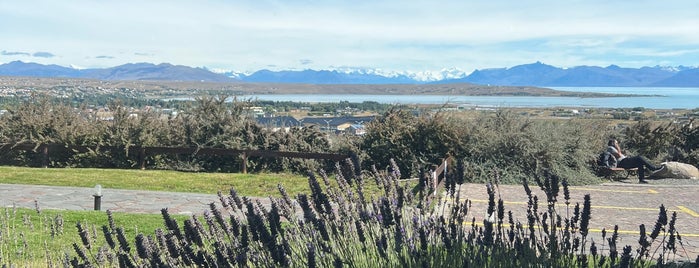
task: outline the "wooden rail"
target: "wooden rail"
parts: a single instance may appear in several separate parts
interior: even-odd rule
[[[249,150],[218,148],[176,147],[147,147],[133,146],[128,149],[133,150],[138,152],[139,169],[145,169],[146,157],[150,155],[160,155],[164,154],[169,155],[185,154],[194,155],[221,155],[234,156],[238,155],[242,156],[242,161],[241,168],[243,173],[247,173],[247,158],[251,156],[253,157],[276,158],[298,158],[323,160],[342,161],[351,155],[330,153],[297,152],[266,150]],[[18,143],[20,144],[0,144],[0,154],[5,152],[17,150],[33,151],[42,153],[42,167],[48,167],[49,159],[49,152],[53,152],[57,151],[64,152],[68,151],[81,153],[93,151],[110,150],[124,150],[124,147],[106,146],[97,146],[93,147],[81,146],[76,146],[52,143],[50,144]]]
[[[445,179],[447,175],[448,164],[452,159],[450,155],[446,158],[442,159],[442,163],[434,168],[431,172],[432,182],[431,182],[434,187],[434,191],[432,193],[432,198],[434,198],[441,188],[443,188],[445,183]]]

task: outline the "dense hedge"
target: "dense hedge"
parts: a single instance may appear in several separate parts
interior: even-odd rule
[[[512,184],[546,171],[570,178],[571,184],[586,184],[600,179],[594,174],[598,155],[606,148],[607,139],[618,138],[629,155],[640,154],[657,163],[664,161],[679,161],[695,165],[699,164],[699,128],[693,126],[692,122],[686,123],[640,121],[625,127],[619,127],[609,120],[589,119],[541,119],[516,114],[510,110],[503,109],[495,112],[486,112],[470,117],[458,112],[443,112],[419,115],[401,110],[391,110],[367,126],[367,133],[360,147],[367,152],[366,164],[388,167],[390,157],[394,157],[404,176],[417,177],[429,169],[431,164],[438,163],[448,155],[464,161],[468,181],[486,182],[493,170],[498,170]]]
[[[41,97],[29,100],[0,118],[0,143],[56,143],[97,148],[106,146],[123,148],[118,150],[97,150],[86,153],[67,153],[60,155],[51,154],[51,166],[132,168],[137,165],[138,157],[132,148],[138,146],[156,146],[300,151],[328,151],[331,144],[317,128],[296,128],[286,132],[274,132],[257,125],[254,120],[244,116],[243,109],[251,103],[243,101],[226,101],[228,96],[197,98],[185,112],[170,118],[154,111],[134,111],[115,102],[109,108],[113,114],[113,121],[98,120],[83,107],[78,108],[50,99]],[[149,156],[147,160],[148,167],[196,171],[213,171],[234,172],[239,171],[241,159],[236,157],[202,156],[183,155],[175,156]],[[248,170],[255,171],[265,170],[302,172],[332,164],[298,159],[282,159],[249,157]],[[23,152],[13,151],[0,159],[0,163],[39,166],[41,161],[36,152]]]
[[[227,101],[228,96],[198,98],[194,102],[178,104],[184,112],[175,117],[168,117],[153,111],[135,112],[117,102],[109,106],[115,117],[113,121],[99,121],[85,111],[85,107],[72,107],[56,100],[41,97],[27,100],[0,118],[0,143],[35,142],[87,146],[114,146],[123,149],[51,156],[52,166],[131,168],[137,165],[138,154],[129,148],[136,146],[161,146],[207,148],[260,149],[311,152],[338,152],[356,155],[366,170],[374,165],[379,169],[386,169],[390,164],[389,159],[394,158],[404,178],[419,177],[447,156],[464,162],[467,181],[484,182],[495,169],[512,184],[545,171],[570,178],[572,184],[585,184],[598,180],[594,173],[596,159],[610,137],[615,137],[621,141],[628,154],[641,154],[656,162],[671,160],[697,165],[699,161],[699,129],[689,124],[665,123],[641,121],[624,128],[617,128],[608,120],[578,119],[542,119],[520,115],[506,109],[478,114],[457,112],[416,113],[400,109],[391,109],[367,125],[367,134],[362,137],[327,135],[312,127],[294,128],[287,132],[274,132],[259,126],[250,118],[244,115],[245,107],[252,104],[246,101]],[[174,156],[148,156],[147,163],[149,168],[173,169],[177,170],[239,172],[241,158],[235,157],[178,155]],[[304,172],[333,164],[310,160],[292,159],[248,158],[248,168],[252,171],[279,171]],[[3,154],[0,164],[40,166],[41,159],[36,152],[12,152]]]
[[[426,163],[439,163],[443,157],[450,156],[464,159],[467,171],[467,181],[485,181],[493,170],[499,170],[515,183],[528,176],[547,170],[563,175],[575,175],[576,180],[589,180],[594,178],[590,168],[595,155],[602,149],[606,138],[611,132],[606,130],[605,122],[586,120],[538,120],[518,115],[506,110],[501,110],[494,113],[484,113],[473,118],[468,118],[458,113],[441,113],[419,116],[403,111],[390,111],[376,121],[369,124],[363,146],[373,161],[380,166],[388,166],[388,156],[394,155],[404,175],[417,176],[424,171]]]
[[[686,123],[680,124],[671,122],[661,123],[655,123],[648,121],[641,121],[634,125],[624,129],[625,145],[632,149],[632,153],[643,155],[657,161],[677,161],[699,166],[699,127],[694,127],[694,121],[692,120]]]

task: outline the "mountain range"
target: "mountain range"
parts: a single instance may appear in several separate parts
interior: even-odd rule
[[[34,63],[27,63],[19,61],[12,62],[0,65],[0,75],[11,76],[46,77],[73,78],[80,78],[104,80],[151,80],[174,81],[196,81],[219,82],[233,82],[238,80],[219,74],[215,73],[203,68],[194,68],[186,66],[164,63],[156,65],[149,63],[131,63],[109,68],[91,69],[78,69],[54,65],[45,65]]]
[[[469,74],[455,69],[446,69],[439,72],[388,72],[372,69],[358,69],[344,68],[333,70],[324,70],[280,71],[262,70],[249,74],[230,72],[214,72],[206,68],[167,64],[131,63],[109,68],[89,69],[78,69],[62,66],[14,61],[0,65],[0,76],[54,77],[95,79],[104,80],[152,80],[177,81],[291,83],[318,84],[430,84],[465,83],[506,86],[529,86],[552,87],[574,86],[597,87],[699,87],[699,67],[660,67],[624,68],[614,65],[606,67],[588,66],[581,66],[569,68],[560,68],[539,62],[506,68],[476,70]]]

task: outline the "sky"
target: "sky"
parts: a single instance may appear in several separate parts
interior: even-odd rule
[[[610,0],[444,1],[382,0],[326,1],[298,0],[205,0],[199,1],[161,0],[66,0],[0,0],[0,64],[17,60],[82,68],[101,68],[136,62],[166,63],[240,72],[250,72],[262,69],[279,70],[369,68],[390,71],[435,71],[454,68],[468,72],[478,69],[509,67],[538,61],[559,67],[615,65],[634,68],[645,66],[699,66],[699,0],[630,1]]]

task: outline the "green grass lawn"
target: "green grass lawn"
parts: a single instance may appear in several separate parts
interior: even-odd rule
[[[102,231],[101,226],[108,225],[107,213],[100,211],[80,211],[46,210],[39,211],[28,209],[7,207],[0,209],[0,258],[0,264],[12,264],[30,267],[48,267],[51,261],[54,267],[61,267],[61,260],[66,252],[72,256],[76,256],[71,244],[83,245],[77,231],[76,223],[80,222],[89,231],[93,246],[90,252],[96,253],[98,247],[106,244]],[[141,214],[119,213],[114,212],[113,216],[115,225],[123,228],[128,240],[133,242],[136,234],[141,233],[152,236],[157,228],[165,229],[162,218],[160,214]],[[182,215],[170,215],[180,222],[189,216]]]
[[[235,188],[240,195],[265,197],[272,195],[278,195],[277,184],[281,183],[290,194],[294,195],[301,192],[310,193],[307,178],[302,176],[290,174],[270,174],[266,173],[256,174],[224,173],[201,173],[153,170],[98,169],[94,168],[35,168],[0,166],[0,183],[7,184],[23,184],[57,186],[92,187],[99,183],[104,188],[183,192],[214,194],[220,191],[227,193],[231,188]]]
[[[227,194],[230,188],[235,188],[240,195],[265,197],[270,196],[279,196],[277,184],[282,183],[290,195],[310,192],[307,177],[290,174],[242,174],[220,173],[195,173],[157,170],[136,170],[77,168],[35,168],[0,166],[0,184],[24,184],[58,186],[91,187],[99,183],[104,188],[203,193],[213,194],[220,190]],[[40,213],[33,209],[7,207],[0,209],[0,264],[41,267],[48,266],[60,266],[63,257],[66,252],[75,257],[72,243],[82,244],[76,226],[77,221],[90,229],[90,234],[95,244],[91,251],[94,255],[98,247],[106,244],[101,231],[101,225],[108,225],[107,214],[101,211],[42,210]],[[130,242],[139,233],[153,235],[157,228],[165,229],[161,214],[121,213],[114,212],[115,225],[123,227]],[[372,179],[366,179],[366,192],[369,196],[380,193]],[[171,215],[181,223],[188,216],[180,215]],[[57,228],[59,218],[62,222],[62,228]]]
[[[183,192],[215,194],[219,190],[225,193],[234,187],[240,195],[265,197],[270,195],[279,196],[277,184],[282,183],[290,194],[305,193],[310,192],[306,177],[290,174],[243,174],[221,173],[199,173],[153,170],[98,169],[92,168],[35,168],[0,166],[0,184],[24,184],[58,186],[91,187],[99,183],[104,188]],[[107,224],[107,213],[98,211],[43,210],[40,214],[35,210],[9,207],[0,209],[0,264],[17,264],[29,266],[42,267],[50,265],[48,261],[52,261],[54,266],[61,266],[60,262],[65,251],[74,256],[72,243],[82,244],[77,232],[76,223],[80,222],[89,228],[97,246],[106,244],[100,227]],[[160,214],[113,213],[116,225],[123,227],[131,242],[137,233],[153,235],[156,228],[165,228]],[[63,226],[60,232],[51,232],[52,224],[55,231],[57,216],[62,220]],[[178,215],[171,215],[181,223],[188,216]],[[97,233],[97,239],[93,235],[93,228]]]

